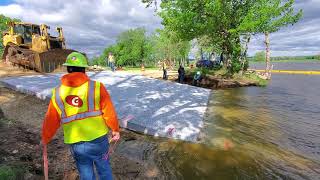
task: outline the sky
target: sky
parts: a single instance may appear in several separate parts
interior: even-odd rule
[[[56,26],[63,27],[67,48],[74,49],[85,53],[90,57],[97,56],[101,54],[104,48],[114,43],[118,35],[124,31],[132,28],[145,27],[150,34],[156,29],[161,27],[161,20],[155,13],[153,8],[145,8],[145,5],[141,3],[141,0],[0,0],[0,13],[13,18],[18,18],[26,22],[30,22],[40,24],[47,24],[51,27],[50,31],[52,35],[57,35],[54,31]],[[278,32],[271,34],[271,48],[272,56],[286,56],[309,55],[320,54],[320,0],[296,0],[295,9],[302,9],[304,12],[304,17],[295,25],[284,28]],[[249,47],[249,55],[252,56],[258,51],[264,50],[264,36],[257,35],[253,37]]]

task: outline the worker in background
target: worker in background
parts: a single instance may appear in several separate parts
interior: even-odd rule
[[[163,79],[166,80],[168,79],[167,72],[167,65],[165,59],[162,64],[163,74]]]
[[[193,81],[193,85],[196,86],[200,86],[200,83],[202,79],[202,76],[200,71],[197,71],[195,75],[194,76]]]
[[[61,85],[53,89],[53,93],[51,99],[43,124],[42,135],[42,142],[44,145],[48,144],[60,126],[63,126],[64,138],[64,142],[69,145],[77,166],[81,180],[95,180],[94,166],[95,167],[100,179],[107,180],[112,179],[112,171],[108,160],[103,156],[108,152],[109,144],[107,135],[110,127],[112,131],[111,136],[111,141],[118,141],[120,137],[117,116],[110,97],[104,85],[99,82],[91,80],[85,73],[85,68],[88,67],[87,59],[82,53],[74,52],[68,56],[66,62],[62,65],[67,66],[68,73],[61,78]]]
[[[162,64],[160,60],[159,60],[157,64],[157,65],[159,69],[160,72],[162,68]]]
[[[185,75],[185,70],[183,66],[181,64],[178,70],[178,81],[179,83],[183,83]]]
[[[109,51],[108,59],[110,67],[113,73],[115,70],[115,60],[113,54],[110,52]]]

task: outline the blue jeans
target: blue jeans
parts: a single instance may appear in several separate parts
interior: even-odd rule
[[[95,180],[94,166],[95,166],[98,173],[99,177],[100,180],[111,180],[112,178],[112,174],[111,167],[109,163],[109,160],[104,158],[105,154],[107,154],[109,148],[109,144],[108,140],[107,135],[98,138],[92,141],[86,142],[81,142],[69,145],[71,146],[71,152],[76,162],[80,177],[81,180]]]
[[[113,72],[115,71],[115,64],[112,62],[110,62],[110,67]]]

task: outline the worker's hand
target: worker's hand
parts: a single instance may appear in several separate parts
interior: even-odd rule
[[[118,132],[112,132],[112,137],[111,142],[114,141],[118,141],[120,138],[120,133]]]

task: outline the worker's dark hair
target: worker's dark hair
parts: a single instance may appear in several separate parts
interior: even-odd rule
[[[68,73],[79,72],[85,73],[85,68],[83,67],[67,66],[67,69]]]

